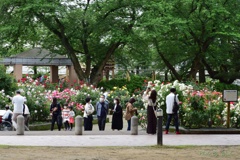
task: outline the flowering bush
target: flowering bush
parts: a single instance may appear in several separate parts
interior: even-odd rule
[[[148,128],[147,127],[147,114],[146,110],[142,109],[139,111],[138,112],[138,122],[140,126],[144,129]]]
[[[10,97],[6,95],[5,90],[1,90],[0,93],[0,106],[5,107],[5,105],[9,105],[10,100],[9,99],[8,97]]]
[[[126,87],[127,86],[122,86],[121,88],[119,87],[113,87],[111,91],[108,92],[108,94],[107,98],[109,102],[109,108],[112,110],[114,106],[114,102],[113,104],[114,98],[119,98],[120,100],[120,104],[124,110],[126,108],[126,104],[129,100],[131,96],[130,97],[129,92]],[[112,114],[112,112],[109,113]]]
[[[84,107],[85,103],[86,103],[85,101],[86,97],[91,97],[92,103],[94,107],[96,103],[97,103],[101,93],[98,89],[91,85],[89,86],[85,84],[82,84],[79,89],[78,91],[77,89],[76,96],[72,97],[72,101],[74,101],[78,103],[76,107],[76,111],[78,115],[83,115]]]
[[[166,109],[166,96],[170,93],[170,89],[174,86],[177,90],[178,98],[182,102],[179,113],[180,124],[184,127],[192,128],[207,127],[207,126],[220,127],[226,126],[227,114],[227,106],[225,102],[222,102],[222,93],[214,91],[212,86],[207,86],[196,84],[186,84],[175,81],[172,83],[163,83],[157,80],[153,82],[146,82],[144,88],[150,87],[156,90],[158,94],[157,96],[158,108],[162,109],[164,113],[163,119],[165,124],[167,118]],[[27,99],[27,104],[30,110],[32,121],[44,121],[48,119],[50,106],[53,97],[57,97],[59,102],[62,106],[66,103],[74,108],[76,115],[82,115],[84,110],[85,98],[89,95],[92,99],[92,104],[95,105],[103,92],[98,88],[87,84],[82,81],[73,85],[70,88],[60,84],[53,84],[56,86],[51,88],[49,82],[41,82],[37,79],[35,80],[28,76],[26,76],[17,83],[19,88]],[[140,125],[144,128],[146,128],[146,122],[147,118],[146,111],[146,102],[143,101],[142,96],[143,90],[137,89],[135,93],[130,93],[125,85],[121,87],[113,87],[108,93],[108,99],[110,108],[113,108],[113,99],[116,97],[120,98],[120,102],[124,110],[128,101],[132,96],[137,100],[133,105],[138,108],[139,115],[138,116]],[[231,103],[230,112],[231,121],[230,124],[231,127],[239,127],[240,121],[240,102],[236,103]],[[0,90],[0,105],[4,106],[7,104],[11,106],[10,95],[6,94],[5,90]],[[14,91],[10,94],[13,95]],[[63,83],[67,83],[65,80]]]
[[[183,103],[182,111],[183,113],[183,118],[184,116],[183,122],[182,122],[184,126],[192,128],[192,127],[196,128],[203,127],[210,125],[218,126],[221,125],[221,118],[222,120],[221,111],[222,113],[224,107],[224,103],[221,100],[222,93],[214,91],[209,91],[209,90],[205,88],[205,89],[198,91],[193,90],[191,91],[186,93],[186,97]]]
[[[148,87],[150,87],[158,92],[158,107],[163,109],[164,115],[164,124],[166,121],[167,116],[166,111],[166,97],[170,92],[170,88],[174,87],[177,91],[178,97],[181,103],[182,103],[179,112],[179,120],[181,125],[185,127],[192,128],[206,127],[208,126],[219,127],[226,126],[227,112],[226,103],[222,101],[222,93],[211,90],[212,86],[207,86],[195,84],[190,84],[188,85],[174,81],[173,83],[169,83],[165,84],[161,82],[157,80],[153,82],[148,82]],[[234,127],[239,127],[240,118],[239,114],[239,110],[240,102],[235,105],[231,105],[231,120],[230,125]]]
[[[239,97],[238,99],[238,104],[237,102],[234,106],[234,103],[230,103],[230,126],[232,127],[239,128],[240,126],[240,101],[239,103],[240,99]],[[227,120],[227,107],[224,107],[222,114],[224,125],[228,125],[226,124]],[[227,105],[228,104],[224,105],[227,106]]]
[[[34,80],[31,78],[27,76],[26,78],[18,83],[18,86],[21,92],[21,95],[25,96],[27,100],[27,102],[26,103],[29,108],[32,120],[35,121],[35,120],[42,121],[46,120],[48,118],[49,114],[49,110],[51,102],[47,99],[47,94],[51,91],[46,91],[44,87],[36,80]]]

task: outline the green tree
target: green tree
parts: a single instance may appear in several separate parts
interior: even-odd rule
[[[15,79],[11,75],[7,74],[6,73],[6,68],[2,65],[0,65],[0,91],[4,90],[4,94],[12,96],[15,91],[16,91],[17,87],[17,83]]]
[[[232,83],[235,79],[240,77],[239,72],[239,62],[235,62],[239,55],[237,49],[239,45],[239,10],[240,2],[233,0],[222,0],[218,1],[210,0],[185,0],[181,1],[177,0],[169,1],[162,0],[160,1],[151,1],[144,8],[141,25],[145,30],[145,35],[143,38],[152,43],[157,53],[175,78],[179,80],[196,80],[196,76],[198,72],[200,82],[205,82],[205,70],[207,70],[211,78],[218,79],[222,82],[228,83]]]
[[[0,21],[1,25],[0,29],[1,45],[2,51],[14,51],[10,48],[19,49],[24,49],[24,45],[30,45],[31,47],[40,46],[58,54],[67,55],[71,60],[79,79],[88,81],[94,84],[98,82],[107,61],[108,61],[118,48],[127,43],[127,39],[131,34],[132,29],[139,15],[138,10],[139,3],[136,1],[131,2],[127,0],[107,0],[103,1],[99,0],[92,1],[88,0],[67,1],[55,0],[51,1],[47,0],[42,0],[41,3],[37,0],[27,0],[23,1],[15,0],[4,0],[0,3],[1,13]]]

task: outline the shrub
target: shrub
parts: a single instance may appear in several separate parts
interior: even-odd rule
[[[15,78],[8,74],[6,74],[6,70],[4,66],[2,65],[0,65],[0,89],[1,93],[0,98],[0,107],[3,108],[8,104],[11,103],[10,98],[9,100],[7,96],[6,98],[6,95],[12,96],[13,94],[17,89],[17,83],[15,79]]]
[[[240,86],[233,84],[228,84],[217,82],[213,85],[213,89],[219,92],[223,92],[223,90],[236,90],[240,91]]]
[[[114,79],[107,81],[103,81],[99,82],[98,87],[99,88],[103,87],[103,88],[107,90],[111,90],[113,87],[117,87],[122,88],[124,86],[126,86],[130,94],[134,93],[135,90],[138,89],[142,90],[144,86],[144,78],[142,77],[136,76],[132,76],[130,81],[128,81],[125,79]]]
[[[12,92],[15,92],[17,88],[17,82],[14,77],[8,74],[6,74],[6,70],[4,66],[2,65],[0,65],[0,82],[1,80],[0,86],[0,90],[5,90],[5,92],[7,95],[11,95],[12,97]]]

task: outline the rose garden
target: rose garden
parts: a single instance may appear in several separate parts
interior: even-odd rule
[[[108,99],[110,106],[110,110],[113,106],[113,99],[116,97],[120,97],[121,105],[125,110],[125,105],[130,98],[133,97],[138,101],[133,105],[138,108],[138,113],[139,124],[144,130],[146,127],[146,105],[142,98],[142,94],[148,86],[156,90],[158,94],[158,108],[163,109],[163,126],[166,121],[166,111],[165,99],[171,87],[175,87],[181,103],[179,114],[179,122],[181,127],[186,128],[226,128],[227,116],[227,103],[223,102],[222,97],[222,90],[227,86],[221,86],[220,83],[210,81],[207,83],[201,84],[190,82],[182,83],[177,81],[171,82],[162,82],[158,80],[151,81],[140,77],[130,80],[133,85],[129,85],[130,82],[123,80],[122,86],[112,85],[105,86],[111,83],[111,81],[105,83],[98,87],[88,84],[82,81],[77,82],[73,85],[69,86],[68,82],[66,81],[56,84],[46,81],[47,75],[43,78],[46,80],[40,83],[39,79],[33,79],[30,75],[25,75],[25,77],[15,83],[15,85],[11,91],[2,89],[0,96],[0,101],[1,109],[4,109],[4,105],[10,105],[12,110],[12,105],[9,97],[13,96],[15,90],[19,88],[22,92],[22,95],[27,98],[27,104],[29,107],[31,114],[31,124],[43,123],[49,121],[49,108],[53,97],[57,97],[61,105],[67,103],[74,107],[75,115],[83,115],[85,100],[87,96],[91,97],[93,101],[92,104],[96,104],[101,94],[103,94],[103,88],[107,89],[108,95]],[[239,113],[240,109],[240,102],[230,102],[230,128],[239,128],[240,117]],[[239,86],[229,85],[235,89]],[[14,85],[14,81],[13,80],[11,85]],[[108,113],[111,114],[111,109]]]

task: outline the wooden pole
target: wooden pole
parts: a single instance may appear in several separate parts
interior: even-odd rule
[[[228,102],[227,115],[227,128],[231,127],[230,126],[230,102]]]

